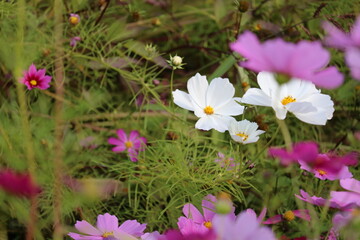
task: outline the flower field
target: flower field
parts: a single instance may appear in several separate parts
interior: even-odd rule
[[[303,0],[200,0],[70,0],[2,0],[0,7],[0,240],[71,240],[360,240],[360,6],[356,0]]]

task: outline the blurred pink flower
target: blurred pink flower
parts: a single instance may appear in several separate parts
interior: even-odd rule
[[[84,147],[82,148],[90,149],[94,149],[98,147],[98,144],[95,143],[96,140],[94,136],[89,136],[79,141],[80,146]]]
[[[75,227],[78,231],[83,233],[86,235],[71,232],[67,235],[76,240],[92,240],[115,239],[124,239],[135,240],[139,237],[143,235],[147,224],[141,224],[134,220],[128,220],[119,226],[118,223],[118,219],[116,216],[106,213],[103,215],[99,215],[97,218],[96,228],[86,221],[82,220],[76,222]]]
[[[80,16],[78,14],[70,13],[69,22],[73,25],[77,25],[80,21]]]
[[[163,237],[161,237],[158,239],[156,240],[217,240],[216,235],[212,230],[202,233],[191,233],[186,235],[177,230],[168,230]]]
[[[73,37],[72,37],[70,41],[70,46],[72,47],[76,47],[78,41],[81,41],[81,38],[77,36]]]
[[[216,197],[210,194],[205,196],[202,202],[202,206],[203,214],[201,214],[199,210],[191,203],[185,204],[182,210],[185,217],[180,217],[178,220],[178,225],[179,229],[183,235],[186,235],[196,233],[204,233],[208,231],[212,228],[212,220],[215,215],[215,205],[217,201]],[[235,218],[235,213],[234,215],[235,208],[231,206],[231,213],[228,215]]]
[[[314,173],[316,177],[322,180],[326,179],[331,180],[351,178],[352,176],[348,169],[348,165],[357,165],[357,153],[350,153],[342,157],[334,155],[333,153],[321,154],[318,151],[318,145],[314,142],[300,142],[293,145],[293,149],[290,153],[284,149],[280,148],[269,148],[269,156],[280,158],[281,163],[286,166],[293,162],[297,162],[301,165],[301,169]]]
[[[235,168],[239,165],[239,164],[235,162],[233,158],[226,157],[223,153],[219,152],[217,154],[218,158],[213,161],[220,164],[219,165],[223,168],[227,168],[227,170],[231,170]]]
[[[329,207],[344,210],[353,208],[355,204],[351,203],[349,204],[341,202],[340,202],[336,199],[330,198],[329,200],[319,197],[315,196],[311,196],[306,192],[302,190],[300,190],[300,192],[301,196],[296,194],[295,195],[297,198],[304,201],[314,205],[321,206],[329,205]]]
[[[231,50],[237,52],[248,60],[239,64],[243,67],[248,68],[254,71],[259,72],[263,71],[275,73],[284,74],[290,77],[297,78],[313,82],[317,86],[331,89],[340,86],[344,79],[342,74],[334,67],[325,68],[331,58],[329,52],[322,47],[320,42],[299,41],[297,44],[286,42],[280,38],[269,40],[263,43],[261,43],[255,34],[247,31],[240,35],[236,41],[230,44]]]
[[[113,152],[120,152],[127,151],[131,161],[136,162],[138,161],[137,157],[139,153],[139,151],[144,151],[147,141],[145,137],[139,137],[139,135],[138,131],[131,131],[128,137],[123,129],[118,129],[117,132],[118,138],[114,138],[112,137],[108,139],[108,143],[117,146],[113,148],[112,149]]]
[[[346,62],[350,69],[352,77],[360,81],[360,15],[356,21],[349,33],[346,33],[337,28],[329,22],[324,22],[323,27],[328,34],[324,40],[326,44],[332,47],[346,51],[345,52],[345,58]]]
[[[46,69],[41,69],[37,70],[34,64],[31,64],[27,72],[26,70],[22,79],[21,77],[21,83],[25,84],[27,86],[28,90],[32,90],[34,88],[38,88],[43,90],[48,88],[50,87],[49,83],[53,77],[45,75]]]
[[[0,171],[0,188],[11,194],[22,197],[30,198],[34,196],[35,196],[41,192],[41,188],[32,181],[31,176],[27,173],[17,173],[10,169],[3,169],[1,170]]]
[[[331,191],[330,195],[332,200],[337,202],[342,205],[350,205],[352,204],[358,206],[356,207],[360,207],[360,181],[357,180],[352,178],[348,178],[350,179],[344,179],[340,180],[340,184],[344,189],[349,190],[348,192],[344,191]]]
[[[310,215],[308,210],[288,210],[290,211],[286,211],[284,214],[276,215],[262,222],[264,224],[275,224],[284,221],[292,221],[296,218],[294,217],[298,217],[304,220],[309,221],[311,220]]]

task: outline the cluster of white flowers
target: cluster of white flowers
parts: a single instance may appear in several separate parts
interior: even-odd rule
[[[174,103],[178,106],[191,111],[199,118],[195,125],[196,129],[207,130],[214,129],[220,132],[230,131],[229,132],[233,140],[244,144],[256,142],[264,131],[258,129],[257,123],[244,120],[237,122],[234,117],[244,113],[244,107],[239,104],[240,103],[271,107],[273,108],[278,119],[285,119],[288,111],[292,113],[299,119],[304,122],[316,125],[325,125],[327,120],[331,119],[334,111],[333,102],[329,96],[321,93],[315,87],[313,83],[294,78],[285,84],[279,85],[276,80],[274,74],[267,72],[260,72],[257,77],[260,88],[249,88],[241,99],[234,97],[235,93],[235,89],[228,79],[218,78],[213,79],[209,84],[205,76],[202,76],[198,73],[189,79],[187,85],[188,93],[178,90],[173,91]]]

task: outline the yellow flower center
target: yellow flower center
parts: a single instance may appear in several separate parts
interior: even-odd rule
[[[243,138],[242,140],[245,141],[247,140],[249,136],[247,134],[243,133],[237,133],[236,135]]]
[[[111,236],[115,236],[113,234],[113,232],[106,232],[101,236],[104,238]]]
[[[133,143],[130,141],[126,141],[125,144],[126,147],[129,148],[133,147]]]
[[[294,215],[293,211],[289,211],[291,210],[287,211],[283,214],[283,218],[288,221],[291,221],[295,219],[295,213]]]
[[[204,109],[204,113],[208,115],[212,115],[214,113],[214,109],[210,106],[206,106]]]
[[[79,22],[79,18],[75,16],[71,16],[69,19],[70,23],[74,25],[78,24]]]
[[[209,221],[207,221],[203,223],[204,226],[209,229],[212,228],[212,223]]]
[[[37,81],[35,80],[31,80],[30,83],[32,86],[36,86],[37,85]]]
[[[328,173],[325,171],[320,169],[316,169],[317,172],[322,176],[326,175]]]
[[[296,102],[296,98],[293,98],[292,96],[288,96],[284,98],[283,99],[281,102],[284,106],[290,103],[295,102]]]

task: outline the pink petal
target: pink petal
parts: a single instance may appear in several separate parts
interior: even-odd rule
[[[340,184],[344,189],[355,192],[359,194],[360,194],[360,181],[359,181],[355,179],[351,178],[352,179],[344,179],[340,180]]]
[[[206,196],[202,202],[202,207],[204,215],[205,222],[206,221],[211,221],[213,217],[215,214],[215,205],[214,205],[217,201],[216,197],[210,194]]]
[[[108,143],[112,145],[125,146],[123,141],[119,139],[111,137],[111,138],[108,139]]]
[[[139,136],[139,132],[135,130],[131,131],[129,135],[129,139],[127,140],[134,142],[137,138]]]
[[[97,236],[101,236],[102,234],[102,232],[97,229],[87,222],[88,221],[82,220],[84,221],[77,221],[75,225],[75,228],[80,232],[90,235]]]
[[[120,140],[122,140],[124,142],[128,141],[127,136],[124,130],[122,129],[118,129],[117,132],[117,134]]]
[[[186,217],[195,220],[193,221],[200,224],[204,224],[202,223],[206,220],[204,218],[197,208],[192,204],[185,204],[182,210],[183,213]]]
[[[314,74],[314,75],[309,77],[309,80],[319,87],[322,87],[328,89],[333,89],[338,87],[342,84],[344,80],[344,76],[338,71],[336,67],[329,67],[327,68]]]
[[[108,213],[103,214],[105,215],[99,215],[97,219],[97,228],[104,233],[107,232],[112,232],[118,229],[118,218],[115,216]]]
[[[345,33],[337,28],[332,24],[328,22],[324,22],[326,23],[323,23],[323,27],[326,31],[328,34],[325,38],[325,44],[327,44],[329,46],[334,47],[340,49],[344,49],[353,45],[353,43],[349,35]]]
[[[144,234],[145,233],[143,233],[146,227],[146,224],[141,224],[135,220],[128,220],[123,223],[122,223],[118,229],[131,235],[137,237],[139,237]]]
[[[351,37],[354,43],[359,47],[360,45],[360,16],[358,16],[355,23],[352,28],[351,31]]]
[[[275,224],[280,222],[284,220],[283,219],[282,215],[276,215],[270,218],[265,221],[261,222],[264,224]]]
[[[86,236],[79,234],[70,232],[68,235],[69,236],[74,239],[77,240],[103,240],[103,237],[99,236]]]
[[[357,205],[359,208],[360,206],[360,194],[352,192],[335,191],[331,191],[331,200],[335,201],[342,207],[349,205]]]
[[[293,57],[292,56],[294,52],[295,48],[295,45],[291,43],[286,42],[283,40],[279,38],[276,39],[267,41],[263,43],[263,49],[265,57],[266,58],[268,63],[271,64],[271,69],[263,69],[266,71],[282,73],[286,74],[290,70],[292,70],[291,68],[289,69],[289,65],[292,61]],[[281,51],[281,53],[278,52]]]
[[[293,211],[294,215],[304,220],[309,221],[311,220],[311,218],[308,210],[293,210],[292,213]]]
[[[360,80],[360,50],[357,48],[347,48],[345,52],[345,59],[347,64],[350,68],[352,77],[353,77],[358,80]]]

